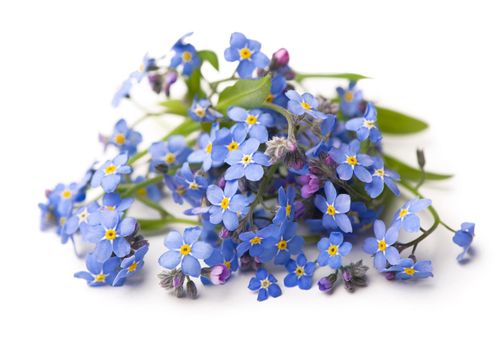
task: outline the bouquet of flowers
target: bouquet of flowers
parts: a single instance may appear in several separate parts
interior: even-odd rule
[[[417,167],[410,166],[391,156],[382,148],[382,134],[412,134],[428,128],[425,122],[367,101],[356,85],[366,77],[356,74],[311,74],[299,72],[290,67],[288,50],[279,48],[270,58],[261,51],[261,43],[234,32],[223,57],[237,69],[226,79],[209,81],[203,73],[206,64],[219,71],[219,59],[212,50],[196,50],[185,35],[174,44],[172,58],[144,56],[141,68],[125,80],[113,99],[114,107],[125,102],[139,104],[133,97],[133,87],[147,79],[152,91],[161,96],[160,108],[156,106],[131,124],[122,119],[117,122],[111,135],[99,137],[104,145],[116,149],[115,157],[91,166],[80,182],[61,184],[46,192],[47,201],[40,205],[42,231],[53,226],[63,242],[87,241],[95,248],[86,256],[86,270],[74,274],[92,286],[121,286],[142,268],[149,246],[147,234],[167,231],[174,224],[188,224],[184,232],[170,231],[164,239],[165,251],[158,259],[160,285],[179,297],[197,297],[196,278],[206,285],[223,285],[238,271],[253,273],[247,288],[256,293],[259,301],[282,295],[281,286],[271,272],[286,270],[282,285],[308,290],[314,285],[313,275],[318,268],[331,269],[330,274],[317,280],[319,290],[328,292],[341,282],[349,292],[367,285],[367,266],[361,261],[348,261],[347,256],[355,245],[371,258],[373,267],[389,280],[408,280],[432,277],[432,265],[417,248],[428,237],[442,227],[453,233],[452,240],[464,250],[456,259],[463,262],[470,256],[475,224],[465,223],[456,231],[441,219],[431,201],[419,192],[425,181],[445,180],[451,176],[425,171],[425,152],[417,150]],[[139,124],[146,119],[170,118],[171,122],[182,119],[158,141],[143,147]],[[343,79],[350,81],[347,86],[336,88],[337,96],[314,96],[304,90],[302,82],[308,78]],[[156,213],[156,218],[139,219],[127,215],[134,202],[140,202]],[[174,216],[164,204],[165,196],[184,206],[186,216]],[[402,190],[409,199],[395,211],[391,209]],[[419,213],[426,211],[433,217],[429,226],[421,224]],[[173,98],[181,88],[186,91],[183,96]]]

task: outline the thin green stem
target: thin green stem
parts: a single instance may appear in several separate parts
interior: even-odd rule
[[[169,213],[159,204],[151,200],[145,196],[136,196],[136,199],[143,204],[155,210],[159,213],[161,217],[165,217],[169,215]]]
[[[367,79],[368,77],[359,74],[351,73],[296,73],[294,80],[300,83],[303,80],[309,78],[324,78],[341,79],[345,79],[353,81],[357,81],[363,79]]]
[[[159,219],[137,219],[141,229],[146,231],[158,231],[172,224],[181,224],[194,225],[198,225],[198,221],[189,219],[180,218],[169,216]],[[143,234],[147,236],[154,235],[149,232]]]
[[[279,113],[285,117],[287,121],[288,127],[288,139],[292,141],[296,141],[294,130],[294,125],[293,116],[287,109],[283,108],[282,107],[272,103],[266,102],[265,102],[261,105],[266,108],[271,109]]]
[[[150,185],[159,183],[163,181],[163,177],[162,175],[158,175],[158,176],[153,177],[141,182],[132,185],[126,188],[122,194],[123,197],[128,197],[132,195],[137,191]]]

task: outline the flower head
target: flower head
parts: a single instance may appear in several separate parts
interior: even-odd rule
[[[189,76],[192,74],[193,70],[199,67],[201,62],[196,50],[194,46],[190,44],[184,42],[186,38],[194,33],[188,33],[180,38],[171,49],[176,53],[171,60],[170,65],[172,68],[176,68],[182,66],[182,74],[185,76]]]
[[[249,252],[250,256],[258,258],[261,262],[266,262],[271,260],[275,253],[274,246],[278,241],[275,236],[277,233],[277,225],[269,225],[255,232],[251,231],[241,233],[239,236],[241,243],[237,247],[237,254],[241,257],[245,252]]]
[[[143,246],[136,250],[134,254],[130,256],[123,259],[120,265],[120,270],[117,274],[113,282],[113,285],[123,284],[123,280],[133,275],[137,272],[143,267],[144,263],[143,259],[148,250],[148,244]]]
[[[394,226],[398,229],[402,228],[408,232],[413,233],[419,231],[420,227],[420,220],[417,213],[427,208],[431,205],[431,200],[422,198],[423,199],[415,198],[408,201],[395,213],[393,223],[392,221],[392,226]]]
[[[344,238],[342,233],[338,232],[332,232],[328,238],[323,238],[318,242],[317,246],[320,252],[317,261],[320,266],[324,266],[328,265],[333,269],[339,269],[342,265],[342,257],[348,255],[352,248],[352,244],[348,242],[344,242]]]
[[[334,148],[329,152],[334,161],[338,164],[337,173],[340,179],[347,181],[351,179],[353,174],[362,182],[369,183],[372,181],[372,176],[367,167],[373,164],[373,160],[366,154],[358,154],[360,147],[360,142],[357,140],[352,140],[349,145],[338,149]]]
[[[288,108],[290,112],[296,115],[301,116],[307,114],[315,118],[320,119],[326,119],[326,115],[323,113],[317,110],[318,105],[318,101],[309,93],[305,93],[302,95],[298,94],[295,90],[288,90],[285,94],[289,99],[288,104]]]
[[[199,240],[201,233],[201,228],[199,227],[186,228],[183,235],[176,231],[171,231],[164,240],[164,244],[169,250],[160,256],[159,260],[159,264],[166,269],[173,269],[181,264],[181,269],[184,274],[189,276],[196,277],[200,276],[201,270],[199,259],[202,260],[209,258],[212,253],[213,249],[209,244]]]
[[[122,179],[122,175],[131,173],[132,171],[131,167],[127,165],[128,157],[127,153],[122,153],[115,157],[114,159],[106,161],[94,174],[91,181],[91,186],[93,187],[102,186],[103,190],[108,193],[110,192],[114,192]]]
[[[293,221],[295,216],[295,208],[294,203],[296,194],[295,187],[289,186],[286,191],[282,186],[278,190],[278,209],[273,219],[273,223],[279,224],[285,221]]]
[[[299,254],[296,260],[289,260],[286,265],[288,273],[284,280],[284,285],[287,287],[293,287],[298,285],[300,289],[307,290],[312,287],[312,277],[316,267],[314,262],[308,262],[308,261],[304,254]]]
[[[225,265],[224,264],[220,264],[218,265],[214,265],[210,270],[209,277],[209,281],[215,285],[220,285],[225,284],[230,277],[231,275],[230,269]]]
[[[228,181],[240,179],[245,176],[249,181],[257,181],[261,179],[264,173],[263,166],[269,166],[270,164],[269,157],[263,153],[257,151],[259,147],[260,143],[257,139],[251,138],[244,142],[239,149],[232,151],[227,157],[226,162],[231,166],[226,170],[225,179]]]
[[[224,56],[226,60],[230,62],[239,61],[239,64],[236,70],[239,75],[242,79],[250,79],[255,69],[258,68],[265,69],[269,64],[269,59],[267,56],[260,52],[261,44],[257,41],[248,39],[241,33],[236,32],[231,35],[230,42],[230,47],[224,51]]]
[[[384,168],[384,164],[383,160],[379,157],[373,157],[373,168],[372,181],[366,184],[365,188],[367,192],[371,198],[377,198],[383,191],[385,183],[386,185],[394,195],[399,196],[400,192],[395,182],[400,180],[399,174],[391,170]]]
[[[228,182],[227,181],[223,190],[214,184],[207,187],[207,198],[211,204],[209,211],[211,223],[216,224],[223,222],[224,226],[229,230],[235,230],[238,226],[239,223],[238,216],[244,216],[248,211],[248,205],[251,203],[247,197],[240,194],[236,194],[238,190],[238,185],[237,181]]]
[[[270,296],[275,298],[280,296],[282,293],[281,289],[277,283],[277,279],[272,275],[267,272],[267,270],[261,268],[256,271],[255,276],[251,278],[248,287],[250,290],[258,292],[258,301],[264,301]]]
[[[400,255],[397,249],[392,245],[398,240],[398,228],[392,227],[387,230],[383,221],[377,219],[374,223],[374,230],[375,238],[370,237],[365,240],[363,248],[366,253],[374,256],[374,264],[375,268],[382,272],[385,269],[387,260],[389,264],[394,265],[398,264],[400,260]]]
[[[284,221],[281,225],[273,224],[269,225],[261,230],[271,230],[271,236],[276,238],[276,241],[266,251],[261,257],[263,261],[268,261],[268,257],[272,258],[274,255],[274,263],[278,265],[285,265],[289,260],[291,256],[300,253],[304,242],[303,237],[297,235],[297,223],[289,221]]]
[[[404,280],[411,279],[425,278],[429,277],[433,277],[431,260],[424,260],[414,263],[413,259],[407,258],[405,259],[401,259],[397,265],[392,266],[384,271],[395,273],[395,278]]]
[[[212,143],[212,160],[223,165],[228,155],[232,152],[239,149],[240,145],[245,141],[248,134],[248,129],[242,125],[234,124],[229,130],[225,128],[220,129]]]
[[[345,89],[341,87],[337,87],[337,92],[340,98],[340,107],[342,111],[345,116],[352,117],[356,116],[360,114],[360,109],[363,98],[362,91],[356,89],[356,82],[352,80],[349,84],[348,88]]]
[[[138,132],[128,127],[127,123],[124,119],[120,119],[115,125],[113,133],[109,139],[109,143],[113,145],[118,148],[121,153],[127,152],[131,156],[136,153],[138,144],[142,141],[142,135]]]
[[[188,113],[193,120],[200,122],[212,122],[218,119],[223,117],[221,116],[223,115],[211,108],[211,102],[207,99],[199,99],[195,98],[191,106],[188,111]]]
[[[337,195],[336,189],[330,181],[326,181],[324,188],[326,198],[321,195],[316,195],[314,202],[316,206],[323,214],[323,224],[325,228],[339,228],[346,233],[352,232],[352,227],[350,219],[346,214],[350,209],[350,196],[347,194],[343,194]]]
[[[238,258],[235,245],[232,239],[228,238],[224,239],[220,247],[215,249],[214,250],[209,258],[205,260],[206,264],[210,266],[215,266],[220,264],[224,265],[228,268],[231,273],[237,271],[239,265],[238,262]]]
[[[453,242],[464,249],[457,257],[457,259],[460,263],[464,261],[469,250],[474,237],[474,233],[475,225],[474,223],[470,223],[464,222],[466,223],[461,224],[461,229],[457,231],[453,237]]]
[[[201,134],[198,140],[198,149],[189,154],[187,159],[189,163],[201,163],[203,171],[208,171],[213,165],[218,166],[224,162],[225,156],[219,159],[214,158],[215,147],[214,145],[216,141],[219,142],[228,138],[228,135],[225,135],[226,131],[219,131],[219,124],[213,125],[209,134],[205,133]]]
[[[151,169],[155,169],[156,165],[163,165],[172,166],[176,165],[181,164],[186,160],[191,151],[187,146],[186,142],[183,136],[179,135],[174,135],[169,137],[167,141],[163,142],[163,141],[156,142],[151,145],[149,151],[151,155],[152,159],[151,164]]]
[[[228,110],[227,114],[229,118],[237,122],[248,130],[249,136],[258,140],[259,142],[263,143],[268,141],[268,132],[267,127],[271,127],[273,120],[272,116],[268,113],[264,113],[260,110],[250,110],[248,111],[240,107],[233,106]]]
[[[121,261],[120,258],[115,256],[108,259],[101,263],[96,257],[95,253],[89,253],[86,259],[86,267],[88,271],[81,271],[74,274],[74,277],[79,278],[86,280],[88,285],[94,287],[106,285],[112,285]]]
[[[376,124],[377,120],[377,112],[375,107],[373,103],[369,102],[367,105],[366,110],[363,117],[354,118],[346,122],[345,126],[347,130],[354,131],[356,132],[358,141],[363,141],[369,138],[373,143],[377,143],[382,139],[381,133]]]

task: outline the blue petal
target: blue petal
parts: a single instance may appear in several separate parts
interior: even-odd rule
[[[181,266],[182,272],[186,275],[194,277],[198,277],[200,275],[201,269],[200,262],[199,264],[198,260],[191,255],[187,255],[183,258]]]
[[[161,255],[158,261],[161,266],[167,269],[173,269],[177,267],[181,260],[182,254],[177,251],[170,250]]]

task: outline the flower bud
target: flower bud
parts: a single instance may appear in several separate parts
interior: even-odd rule
[[[223,227],[218,234],[218,236],[220,239],[224,239],[228,237],[229,237],[230,233],[229,229],[228,231],[225,227]]]
[[[209,276],[210,281],[215,285],[221,285],[225,283],[230,278],[231,274],[229,269],[224,264],[220,264],[212,267]]]
[[[186,285],[186,295],[190,298],[195,299],[197,296],[197,288],[195,284],[192,280],[189,280]]]
[[[164,90],[167,96],[171,95],[170,94],[170,90],[171,86],[175,83],[178,77],[178,76],[177,72],[173,71],[169,71],[165,74],[164,81],[165,79]]]
[[[395,272],[394,272],[388,271],[390,272],[385,272],[384,275],[386,279],[390,281],[395,280]]]
[[[289,58],[289,53],[286,49],[282,48],[273,53],[271,63],[271,68],[274,69],[279,68],[283,66],[286,66],[289,62],[290,56]]]

